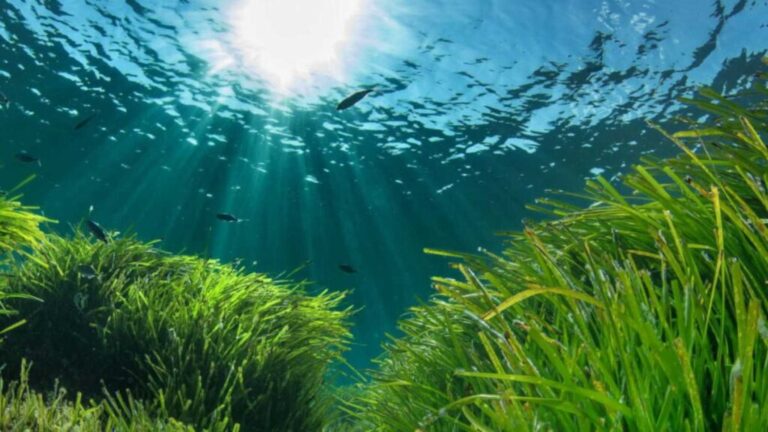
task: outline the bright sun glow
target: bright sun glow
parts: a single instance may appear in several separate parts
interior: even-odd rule
[[[338,54],[344,43],[349,38],[354,19],[361,11],[363,0],[242,0],[231,9],[230,18],[234,34],[234,45],[238,52],[233,54],[238,57],[237,62],[257,71],[262,77],[279,87],[288,87],[296,80],[314,72],[323,72],[332,73],[339,63]]]

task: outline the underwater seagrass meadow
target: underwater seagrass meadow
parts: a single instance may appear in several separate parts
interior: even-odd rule
[[[768,3],[758,1],[530,0],[0,0],[0,431],[404,431],[768,431],[768,44]]]

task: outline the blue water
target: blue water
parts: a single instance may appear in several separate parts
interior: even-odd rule
[[[495,231],[521,228],[521,220],[540,217],[523,207],[550,189],[578,190],[587,178],[599,174],[614,180],[645,154],[672,155],[676,149],[645,127],[646,118],[666,125],[682,107],[675,99],[704,84],[732,93],[749,86],[768,42],[768,1],[645,0],[328,0],[319,12],[296,0],[287,14],[274,12],[274,0],[186,1],[134,0],[0,0],[0,90],[11,103],[0,109],[0,185],[7,188],[34,172],[39,177],[25,189],[25,200],[60,222],[51,229],[66,233],[88,215],[110,229],[137,233],[141,239],[161,239],[165,249],[211,256],[275,275],[308,264],[294,276],[315,281],[314,289],[353,290],[348,303],[357,308],[351,363],[365,368],[401,314],[430,295],[430,275],[452,275],[446,260],[422,254],[425,247],[470,251],[501,248]],[[336,104],[348,93],[372,86],[377,90],[348,111],[335,111]],[[324,58],[314,44],[331,27],[344,35]],[[219,211],[234,214],[243,222],[227,223],[214,218]],[[20,161],[13,156],[22,150],[40,159],[40,164]],[[358,273],[341,272],[339,264],[352,265]],[[347,20],[342,8],[357,7]]]

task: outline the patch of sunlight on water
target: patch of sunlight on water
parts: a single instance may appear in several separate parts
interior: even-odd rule
[[[225,12],[229,33],[224,42],[208,40],[205,45],[212,54],[211,59],[211,73],[234,67],[248,74],[254,74],[267,83],[270,89],[277,94],[291,94],[315,76],[329,77],[337,81],[343,80],[345,50],[357,30],[356,21],[360,19],[366,5],[366,0],[241,0],[231,4]]]

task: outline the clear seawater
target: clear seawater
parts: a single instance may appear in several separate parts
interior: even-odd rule
[[[0,109],[0,187],[8,188],[35,172],[38,178],[24,189],[24,203],[39,205],[46,215],[60,221],[53,229],[65,233],[89,216],[110,230],[135,233],[144,240],[161,239],[162,248],[238,262],[248,269],[277,275],[306,264],[294,277],[315,281],[314,289],[352,290],[350,305],[360,309],[355,318],[355,344],[348,358],[354,366],[367,367],[388,333],[396,333],[396,319],[431,294],[430,275],[453,275],[447,260],[423,254],[423,247],[468,251],[501,248],[496,231],[519,229],[523,220],[540,217],[524,208],[548,189],[580,190],[586,179],[599,174],[614,180],[645,155],[672,155],[676,149],[646,127],[646,119],[668,125],[683,108],[676,98],[691,95],[702,84],[730,93],[749,86],[768,47],[768,2],[754,0],[63,0],[0,0],[0,90],[11,103]],[[335,110],[342,97],[365,87],[376,91],[348,110]],[[231,224],[215,219],[223,211],[243,221]],[[14,156],[21,151],[40,159],[25,163]],[[341,272],[339,264],[352,265],[358,273]]]

